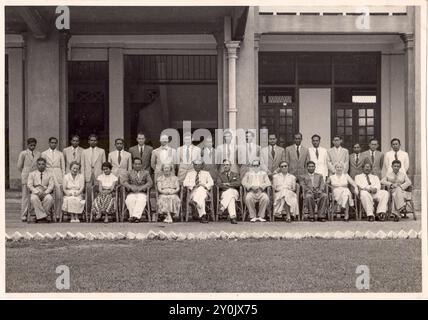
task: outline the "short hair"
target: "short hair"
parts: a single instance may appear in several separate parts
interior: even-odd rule
[[[161,171],[164,171],[165,166],[166,167],[170,167],[172,171],[174,167],[175,166],[171,163],[163,163],[161,166]]]
[[[74,134],[70,137],[70,141],[71,140],[75,138],[79,139],[80,141],[80,139],[79,135],[75,134]]]
[[[94,138],[98,140],[98,136],[97,135],[93,133],[94,134],[90,134],[88,137],[88,141],[89,140],[92,138]]]
[[[334,135],[333,137],[333,141],[336,137],[337,138],[341,140],[342,140],[342,137],[338,135]]]
[[[298,135],[302,138],[303,138],[303,137],[302,133],[298,132],[296,133],[294,133],[293,137],[294,135],[294,137]]]
[[[141,132],[139,132],[137,133],[137,137],[140,135],[144,135],[142,136],[146,137],[145,133]]]
[[[37,162],[41,162],[40,161],[45,163],[46,165],[46,159],[42,157],[39,157],[37,160]]]
[[[313,138],[319,138],[317,139],[321,140],[321,138],[318,134],[314,134],[313,136],[312,134],[311,140],[315,139]]]
[[[135,157],[133,158],[133,162],[134,164],[135,160],[139,160],[142,164],[142,159],[139,157]]]
[[[285,164],[289,165],[287,161],[284,160],[279,163],[279,168],[283,163],[287,163]]]
[[[224,135],[228,134],[233,135],[231,130],[230,129],[226,129],[223,131],[223,135]]]
[[[307,162],[307,166],[309,166],[309,164],[314,164],[312,165],[316,166],[315,162],[310,160],[310,161]]]
[[[399,164],[401,167],[401,161],[397,159],[398,160],[393,160],[392,162],[392,166],[395,164]]]
[[[270,136],[274,136],[276,139],[276,134],[274,133],[270,133],[269,132],[268,137]]]
[[[343,167],[344,167],[344,163],[340,161],[339,161],[334,164],[334,168],[336,168],[336,166],[341,165]]]
[[[224,164],[228,163],[229,164],[231,165],[232,164],[230,160],[229,159],[225,159],[221,162]]]
[[[101,167],[102,169],[107,168],[109,168],[111,171],[112,167],[112,164],[109,162],[107,161],[103,163]]]
[[[56,140],[54,141],[58,142],[58,139],[55,137],[50,137],[48,141],[49,141],[49,144],[52,140]]]
[[[393,138],[391,141],[391,146],[393,142],[396,141],[401,145],[401,143],[400,139],[397,138]]]
[[[205,163],[203,161],[199,159],[196,159],[192,161],[192,164],[196,165],[199,164],[203,165]]]
[[[357,145],[361,147],[360,143],[354,143],[353,146],[354,147]]]
[[[375,142],[379,143],[378,139],[374,138],[373,138],[369,140],[369,143],[372,143],[373,141],[377,141]]]
[[[371,169],[373,168],[372,163],[368,161],[364,163],[363,168],[367,165],[369,165]]]
[[[27,145],[31,144],[32,143],[38,144],[37,143],[37,142],[36,138],[31,138],[33,137],[27,139]]]
[[[124,139],[122,138],[117,138],[115,139],[115,143],[116,145],[117,141],[122,141],[122,143],[124,143]]]
[[[69,166],[70,170],[73,166],[74,165],[78,165],[79,167],[80,168],[81,168],[81,164],[80,163],[76,161],[72,161]]]
[[[253,137],[255,137],[255,133],[253,131],[247,130],[245,133],[246,135],[249,134]]]

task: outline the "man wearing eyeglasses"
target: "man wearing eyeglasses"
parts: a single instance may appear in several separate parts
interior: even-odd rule
[[[291,218],[290,213],[296,219],[299,212],[299,207],[298,200],[296,192],[296,177],[288,172],[288,164],[286,161],[282,161],[279,166],[280,172],[273,175],[273,179],[274,205],[274,215],[279,216],[286,214],[286,222],[291,222]]]
[[[265,213],[267,208],[269,204],[269,198],[267,194],[267,188],[271,185],[270,181],[266,172],[260,169],[260,160],[253,160],[251,164],[251,169],[247,172],[242,180],[242,184],[246,190],[247,194],[245,198],[245,202],[250,214],[250,221],[253,222],[259,221],[261,222],[265,222]],[[259,203],[259,208],[258,213],[256,210],[256,203]]]

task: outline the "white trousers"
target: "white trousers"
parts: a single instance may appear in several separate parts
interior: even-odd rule
[[[378,190],[376,194],[371,194],[365,190],[361,190],[360,195],[362,205],[367,215],[368,216],[372,216],[374,215],[373,210],[374,212],[374,201],[378,202],[377,211],[375,212],[380,213],[386,213],[388,204],[389,194],[387,191],[383,190]]]
[[[208,197],[208,192],[204,187],[200,186],[191,192],[190,196],[190,200],[192,200],[196,203],[196,207],[199,215],[199,217],[201,217],[206,214],[205,205],[206,198]]]
[[[143,193],[131,193],[127,195],[125,202],[127,208],[128,208],[130,216],[135,218],[140,219],[143,213],[147,203],[147,195]]]
[[[229,216],[232,220],[236,218],[236,206],[235,201],[239,198],[239,194],[237,190],[232,188],[230,188],[221,193],[221,201],[220,203],[223,208],[228,210]]]
[[[33,206],[36,216],[37,219],[41,219],[47,217],[48,214],[51,209],[51,208],[54,203],[54,200],[52,196],[53,195],[47,194],[41,202],[40,198],[36,195],[31,193],[31,205]]]

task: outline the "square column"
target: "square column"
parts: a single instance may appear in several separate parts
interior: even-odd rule
[[[238,57],[237,52],[239,45],[240,41],[229,41],[224,45],[226,45],[228,57],[228,91],[229,95],[227,112],[228,114],[228,128],[235,130],[237,126],[237,108],[236,101],[237,97],[236,74],[236,61]]]
[[[108,56],[109,54],[109,145],[110,151],[114,149],[114,140],[117,138],[124,138],[124,65],[123,52],[121,48],[109,48]]]

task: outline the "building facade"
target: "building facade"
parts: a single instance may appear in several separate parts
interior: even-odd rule
[[[206,128],[212,131],[216,128],[265,128],[278,135],[280,145],[291,145],[294,132],[303,132],[304,145],[309,145],[312,134],[317,133],[322,137],[321,146],[330,147],[332,135],[341,134],[348,149],[357,141],[365,147],[372,137],[379,139],[382,151],[389,151],[389,140],[397,136],[410,156],[410,176],[420,191],[421,157],[421,42],[421,8],[412,6],[366,7],[361,13],[354,7],[70,7],[70,29],[58,30],[55,24],[57,18],[56,7],[6,7],[6,95],[7,187],[18,188],[20,183],[16,160],[28,137],[38,138],[38,150],[47,149],[49,136],[59,137],[61,148],[67,146],[70,135],[78,133],[84,146],[87,134],[97,132],[102,147],[112,149],[116,137],[125,137],[128,145],[133,144],[136,133],[141,130],[155,143],[164,128],[182,129],[182,120],[192,120],[192,129]]]

